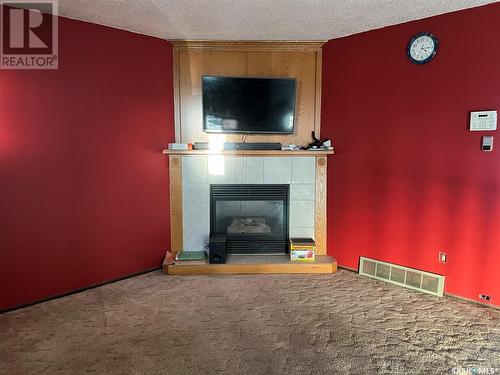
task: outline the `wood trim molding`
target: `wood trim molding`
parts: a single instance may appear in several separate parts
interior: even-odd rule
[[[173,52],[173,78],[174,100],[174,117],[175,135],[175,139],[176,143],[181,143],[181,119],[180,96],[180,86],[179,69],[178,69],[180,61],[179,60],[179,55],[178,51],[174,47]]]
[[[302,157],[307,156],[325,156],[334,154],[333,150],[316,151],[302,150],[223,150],[219,151],[215,150],[170,150],[166,149],[161,152],[166,155],[192,156],[209,155],[221,155],[236,156],[240,155],[251,156],[284,156],[289,157],[298,156]]]
[[[317,51],[321,49],[326,40],[301,41],[285,40],[258,40],[254,41],[240,40],[170,40],[170,43],[174,46],[174,51],[182,49],[216,51],[300,51]]]
[[[321,120],[321,108],[322,86],[322,49],[320,48],[316,54],[316,86],[315,109],[315,123],[314,127],[315,131],[315,134],[318,139],[320,138],[320,134],[321,126],[320,128]]]
[[[182,201],[183,203],[182,194],[182,160],[179,156],[169,155],[169,162],[170,186],[170,218],[171,240],[171,251],[175,253],[183,248],[183,208]]]
[[[318,255],[326,255],[327,221],[326,213],[327,213],[326,205],[327,195],[327,158],[320,156],[316,158],[316,183],[315,190],[316,188],[315,200],[315,233],[316,251]]]

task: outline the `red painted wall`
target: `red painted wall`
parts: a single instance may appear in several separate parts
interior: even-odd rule
[[[160,152],[167,142],[174,140],[172,85],[172,46],[166,41],[83,22],[59,18],[59,70],[0,71],[0,308],[10,307],[158,266],[169,246],[169,199],[167,162]]]
[[[490,153],[480,152],[481,133],[468,132],[468,118],[470,110],[493,109],[500,110],[500,25],[500,3],[421,20],[329,41],[323,48],[322,137],[332,137],[336,146],[336,153],[329,164],[328,239],[329,253],[337,258],[340,265],[357,268],[359,256],[366,256],[446,275],[446,292],[477,300],[479,293],[492,295],[494,304],[500,305],[500,137],[498,131],[492,132],[498,138],[496,149]],[[406,56],[406,46],[411,36],[420,31],[434,32],[440,42],[438,54],[432,62],[421,66],[410,63]],[[439,250],[447,251],[448,261],[446,265],[438,263]]]

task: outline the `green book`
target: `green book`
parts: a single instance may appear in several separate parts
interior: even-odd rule
[[[178,253],[177,252],[176,260],[184,261],[185,260],[204,260],[205,258],[205,252],[203,251],[183,251]]]

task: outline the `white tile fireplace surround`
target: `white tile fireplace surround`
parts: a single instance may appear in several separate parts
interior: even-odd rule
[[[256,150],[246,151],[208,151],[198,150],[186,151],[164,150],[163,153],[169,157],[170,192],[170,214],[171,248],[173,252],[204,250],[208,242],[210,230],[210,184],[250,184],[255,185],[268,184],[289,185],[288,226],[290,237],[312,237],[315,241],[318,256],[326,254],[326,231],[327,163],[328,155],[332,155],[334,151],[260,151]]]
[[[209,196],[210,184],[290,184],[289,221],[289,233],[291,237],[315,237],[315,207],[316,157],[265,157],[210,155],[186,157],[182,158],[182,164],[183,250],[188,251],[203,250],[208,242],[210,227],[210,200]]]

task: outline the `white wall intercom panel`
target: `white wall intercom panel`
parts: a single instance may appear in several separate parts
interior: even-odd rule
[[[470,117],[470,131],[491,131],[497,129],[497,110],[493,111],[479,111],[471,112]]]

